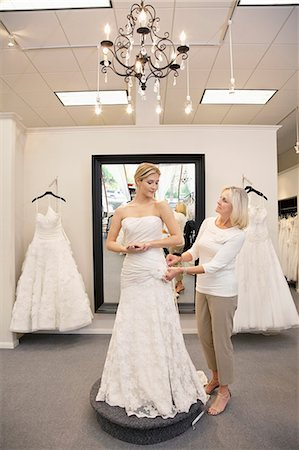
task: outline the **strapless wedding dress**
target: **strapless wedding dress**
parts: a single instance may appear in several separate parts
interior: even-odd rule
[[[277,331],[299,326],[299,317],[288,285],[283,273],[279,260],[269,236],[266,222],[267,212],[263,206],[251,206],[249,209],[249,223],[246,233],[246,238],[243,246],[237,258],[238,292],[238,306],[234,318],[234,333],[247,332],[266,332]]]
[[[37,213],[35,233],[32,241],[28,248],[17,287],[16,299],[13,310],[10,330],[23,333],[41,330],[52,330],[67,331],[84,327],[92,322],[92,314],[88,297],[86,293],[82,278],[78,270],[72,254],[70,243],[63,229],[60,214],[56,212],[49,206],[46,214]]]
[[[128,415],[153,418],[159,416],[165,418],[174,417],[177,413],[189,411],[191,405],[199,399],[206,404],[207,397],[202,384],[206,382],[205,374],[197,372],[186,349],[180,325],[179,316],[175,304],[172,283],[164,282],[162,278],[167,268],[163,250],[156,247],[145,252],[126,255],[121,274],[121,294],[113,331],[102,376],[101,385],[96,398],[97,401],[106,401],[109,405],[124,407]],[[127,217],[121,222],[126,243],[151,241],[162,238],[162,220],[157,216],[148,216],[144,217]]]

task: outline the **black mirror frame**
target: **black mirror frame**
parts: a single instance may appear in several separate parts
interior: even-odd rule
[[[123,155],[92,155],[92,202],[93,224],[93,263],[94,285],[94,299],[95,313],[115,313],[117,309],[118,303],[105,303],[104,294],[103,258],[102,219],[102,164],[138,164],[144,162],[151,162],[156,164],[167,163],[185,164],[190,163],[195,163],[195,218],[197,231],[205,217],[205,155],[201,154],[171,154],[151,154]],[[195,309],[195,302],[179,305],[179,313],[194,313]]]

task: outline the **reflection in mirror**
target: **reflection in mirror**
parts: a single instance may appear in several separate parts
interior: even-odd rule
[[[166,200],[175,212],[175,216],[182,230],[186,232],[185,241],[185,251],[189,242],[189,247],[195,236],[194,226],[198,228],[204,217],[204,165],[203,155],[189,155],[172,157],[160,155],[118,156],[105,156],[93,156],[93,211],[94,233],[94,269],[95,291],[95,312],[115,312],[120,295],[120,274],[125,255],[111,252],[106,249],[106,241],[114,211],[119,207],[125,205],[133,199],[135,193],[134,174],[140,162],[149,161],[158,165],[161,172],[159,187],[155,197],[159,200]],[[183,288],[177,298],[180,312],[194,312],[195,296],[195,275],[185,275],[183,282]],[[172,249],[164,248],[165,255],[169,252],[181,252],[182,248]],[[125,244],[123,231],[119,231],[118,242]],[[167,230],[164,226],[163,236],[167,237]]]

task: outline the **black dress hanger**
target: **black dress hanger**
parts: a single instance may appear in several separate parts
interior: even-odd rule
[[[248,193],[253,192],[267,200],[268,200],[266,196],[261,192],[255,189],[251,186],[247,186],[243,189]]]
[[[65,202],[67,201],[64,198],[57,195],[50,191],[46,191],[45,193],[37,197],[32,200],[32,203],[37,200],[42,198],[43,197],[47,195],[50,195]]]

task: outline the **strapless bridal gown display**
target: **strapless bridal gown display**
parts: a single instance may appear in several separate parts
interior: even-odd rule
[[[101,385],[96,398],[97,401],[106,401],[109,405],[124,407],[128,415],[153,418],[159,416],[166,418],[174,417],[178,412],[188,412],[191,405],[199,399],[206,404],[207,397],[202,384],[206,381],[205,374],[197,372],[185,347],[178,314],[175,304],[172,284],[161,280],[167,268],[163,249],[154,248],[145,252],[126,255],[121,274],[121,294],[113,331],[102,376]],[[145,217],[127,217],[121,222],[126,243],[145,242],[162,238],[162,222],[158,216],[147,216]]]
[[[249,209],[249,223],[246,233],[246,238],[243,246],[237,258],[238,290],[238,306],[234,318],[234,333],[247,332],[266,332],[277,331],[294,327],[299,326],[299,318],[289,287],[285,278],[278,258],[268,233],[266,222],[267,212],[263,206],[251,206]]]
[[[35,233],[32,241],[28,248],[22,269],[22,273],[18,282],[16,298],[13,310],[10,330],[16,332],[30,332],[40,330],[52,330],[67,331],[83,327],[91,323],[92,317],[89,300],[85,291],[84,284],[73,257],[69,241],[62,227],[60,214],[56,212],[49,206],[46,215],[37,212]]]

